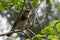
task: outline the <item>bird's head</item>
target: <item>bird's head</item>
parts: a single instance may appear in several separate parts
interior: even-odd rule
[[[21,17],[21,20],[24,20],[28,19],[31,13],[31,10],[28,9],[24,11]]]
[[[30,13],[31,15],[31,10],[28,9],[24,11],[24,15],[27,17],[29,17]]]

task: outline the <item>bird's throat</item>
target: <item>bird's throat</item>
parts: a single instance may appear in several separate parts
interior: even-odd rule
[[[21,21],[24,21],[28,19],[28,17],[24,15],[21,16]]]

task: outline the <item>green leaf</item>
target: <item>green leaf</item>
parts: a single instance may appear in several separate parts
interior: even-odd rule
[[[24,0],[20,0],[20,2],[24,2]]]
[[[32,38],[34,39],[32,40],[40,40],[41,36],[42,37],[44,36],[40,34],[38,34]]]
[[[59,22],[56,26],[58,32],[60,32],[60,24]]]
[[[3,4],[1,2],[0,4],[0,10],[3,10],[4,8]]]
[[[23,2],[25,1],[23,0],[14,0],[14,3]]]
[[[4,2],[11,2],[13,0],[4,0]]]
[[[25,40],[31,40],[29,38]]]
[[[54,31],[52,27],[46,26],[48,27],[45,27],[42,31],[41,29],[41,33],[47,34],[45,33],[50,34],[54,34]]]
[[[57,33],[57,36],[60,37],[60,33]]]
[[[52,40],[59,40],[57,38],[53,38]]]
[[[49,39],[55,38],[54,37],[53,35],[49,35],[48,38]]]
[[[46,0],[46,4],[50,4],[50,0]]]
[[[51,24],[49,26],[53,27],[54,26],[56,22],[60,21],[60,20],[55,20],[49,23]]]
[[[23,0],[14,0],[14,3],[23,2],[25,1]]]
[[[38,0],[31,0],[33,5],[36,7],[38,7]]]
[[[39,40],[39,38],[35,37],[34,36],[33,40]]]
[[[60,9],[60,4],[58,4],[58,9]]]
[[[37,33],[36,37],[40,38],[44,36],[40,34],[38,34]]]
[[[21,10],[22,9],[22,5],[18,4],[16,4],[16,10]]]

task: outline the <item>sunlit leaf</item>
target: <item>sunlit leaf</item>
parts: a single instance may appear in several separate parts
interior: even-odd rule
[[[60,33],[60,24],[59,22],[56,26],[57,29]]]
[[[57,38],[53,38],[52,40],[59,40]]]
[[[45,33],[50,34],[54,34],[54,31],[52,27],[47,26],[47,27],[44,28],[41,32],[45,34]]]
[[[54,37],[53,35],[49,35],[48,38],[49,39],[55,38]]]
[[[37,34],[36,37],[41,38],[39,37],[43,37],[43,35],[39,34]]]
[[[23,0],[14,0],[14,3],[23,2],[25,1]]]
[[[55,20],[51,22],[50,21],[50,26],[53,27],[54,26],[56,22],[60,21],[60,20]]]
[[[24,2],[24,0],[20,0],[20,2]]]
[[[34,39],[32,40],[40,40],[41,36],[42,37],[44,36],[40,34],[38,34],[32,38]]]
[[[29,38],[25,40],[31,40]]]
[[[4,0],[4,2],[11,2],[13,0]]]
[[[0,4],[0,10],[3,10],[4,8],[3,4],[1,2]]]

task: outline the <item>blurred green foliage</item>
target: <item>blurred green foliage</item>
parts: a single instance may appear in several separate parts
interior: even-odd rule
[[[41,30],[41,33],[40,34],[38,34],[32,38],[33,40],[43,40],[45,37],[46,34],[48,35],[48,40],[57,40],[60,39],[60,22],[59,21],[60,21],[60,20],[54,20],[54,21],[50,22],[50,24],[52,24],[53,25],[52,28],[51,25],[47,26],[45,28]],[[54,30],[57,29],[57,31]],[[57,22],[59,22],[58,24]],[[55,24],[56,26],[54,26]],[[52,23],[53,23],[53,24]],[[57,23],[57,24],[56,23]],[[55,28],[54,27],[55,27]]]
[[[45,39],[50,40],[60,40],[60,3],[56,2],[58,3],[54,2],[57,0],[52,0],[52,3],[51,0],[46,0],[46,6],[42,7],[44,8],[41,7],[41,10],[42,16],[40,16],[37,18],[41,21],[42,27],[44,29],[40,29],[40,27],[38,23],[37,24],[37,20],[36,22],[35,26],[34,24],[31,30],[37,34],[33,37],[31,38],[34,40],[45,40],[43,39],[47,40]],[[12,20],[13,21],[16,19],[17,15],[21,14],[22,8],[24,4],[24,0],[1,0],[0,5],[0,14],[2,17],[6,17],[9,23],[12,24]],[[31,5],[28,3],[31,1],[33,4],[34,9],[37,9],[40,5],[39,4],[43,2],[45,0],[41,1],[43,0],[26,0],[28,2],[24,5],[27,7],[28,5],[31,9]],[[34,14],[32,14],[30,20],[31,22],[34,18]],[[15,38],[11,37],[11,38],[6,39],[8,40],[15,40]],[[30,38],[25,39],[28,40],[30,40]],[[40,1],[40,3],[38,2]],[[53,3],[54,3],[54,4],[53,5]],[[42,20],[43,20],[43,21],[42,22]],[[20,35],[21,35],[21,34],[20,33]]]
[[[20,13],[22,10],[23,5],[27,6],[25,7],[30,6],[29,1],[29,0],[26,1],[28,1],[27,4],[23,2],[25,1],[23,0],[1,0],[0,5],[0,13],[2,16],[2,17],[6,16],[7,17],[9,23],[12,24],[11,21],[14,21],[16,18],[18,14],[22,14]],[[33,4],[35,8],[36,7],[39,7],[37,6],[38,4],[38,0],[33,1],[35,0],[30,0]],[[4,13],[3,12],[1,12],[6,10],[8,12]],[[10,17],[9,17],[6,15],[10,15]]]

